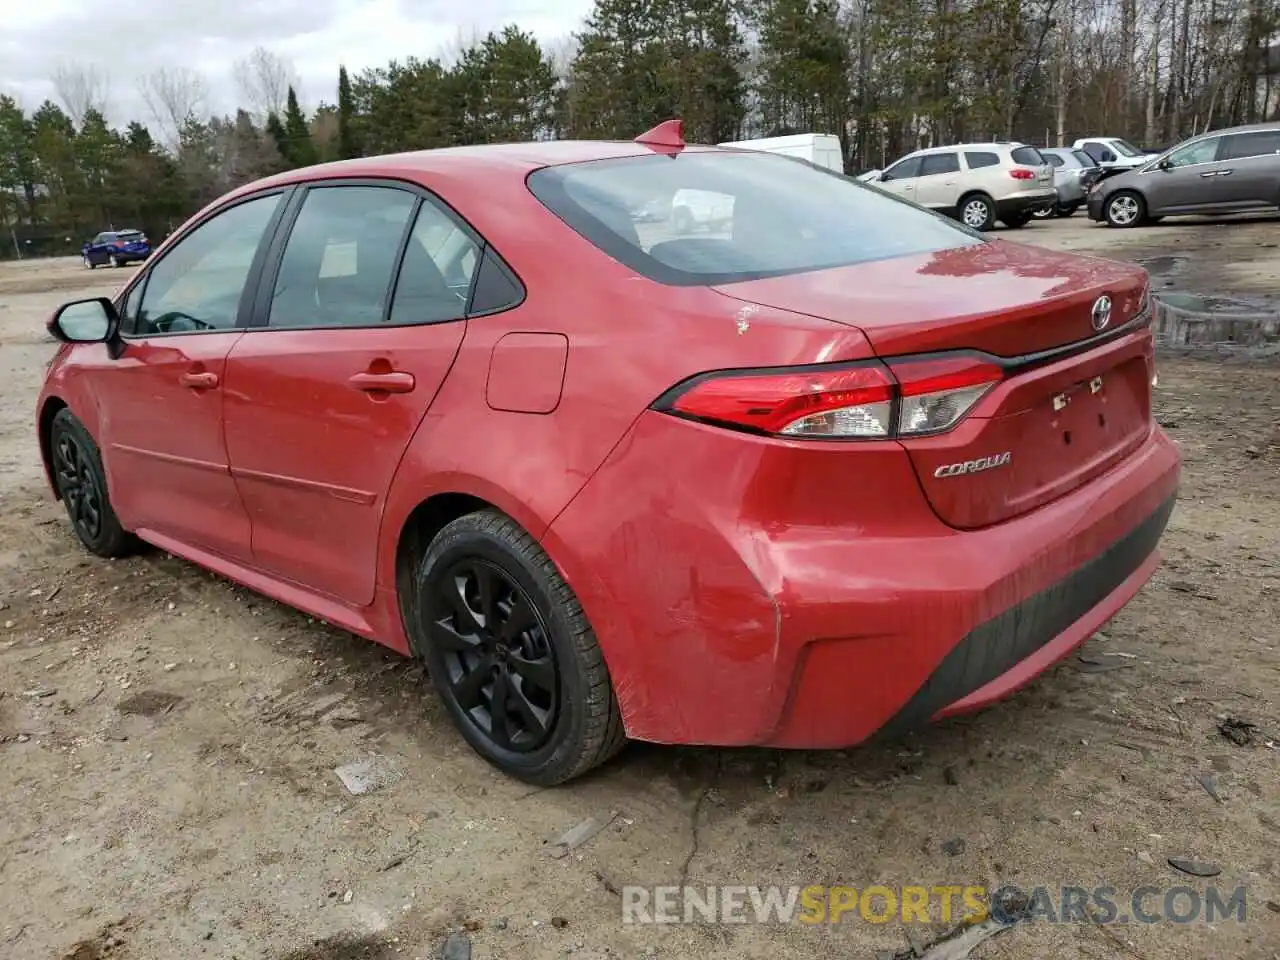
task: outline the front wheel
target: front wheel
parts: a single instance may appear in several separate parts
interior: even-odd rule
[[[535,785],[550,786],[565,782],[608,760],[626,744],[620,712],[601,650],[576,596],[537,542],[511,518],[493,509],[463,516],[449,524],[432,540],[418,567],[408,626],[415,653],[422,657],[445,708],[467,742],[486,760],[510,775]]]
[[[82,263],[85,269],[94,269],[96,266],[87,254],[83,254],[82,257]]]
[[[1115,194],[1106,201],[1104,209],[1104,215],[1109,226],[1120,228],[1128,228],[1140,225],[1146,218],[1146,212],[1145,201],[1141,195],[1133,191],[1124,190]]]
[[[1034,219],[1043,220],[1050,219],[1056,215],[1060,215],[1060,208],[1050,206],[1035,211],[1032,215]]]
[[[1058,217],[1064,218],[1068,218],[1074,215],[1080,205],[1077,203],[1072,203],[1070,204],[1060,205],[1056,212]]]
[[[137,548],[139,542],[122,527],[111,505],[104,471],[98,447],[80,420],[65,407],[54,416],[50,431],[50,452],[56,488],[79,539],[90,552],[105,558],[123,557]]]
[[[123,265],[122,261],[114,254],[109,257],[109,261],[112,268],[118,268]]]

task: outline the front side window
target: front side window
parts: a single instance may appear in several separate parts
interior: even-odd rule
[[[1174,167],[1179,167],[1214,162],[1216,158],[1221,138],[1217,137],[1209,137],[1173,151],[1168,158],[1168,163]]]
[[[1046,161],[1052,166],[1056,168],[1060,168],[1065,166],[1065,161],[1063,157],[1055,153],[1044,153],[1043,155]]]
[[[958,156],[954,153],[929,154],[922,158],[920,176],[928,176],[938,174],[954,173],[959,171],[959,163]]]
[[[135,332],[139,335],[184,333],[235,328],[241,296],[259,246],[281,200],[279,193],[248,200],[223,211],[202,223],[175,244],[149,271],[135,323]]]
[[[885,181],[892,180],[910,179],[919,176],[922,158],[918,157],[912,157],[900,161],[891,166],[883,172],[881,179]]]
[[[417,200],[415,194],[393,187],[367,186],[330,186],[310,188],[291,230],[276,279],[267,325],[272,328],[357,327],[382,323],[392,285],[397,256]]]
[[[527,181],[532,193],[550,210],[605,253],[644,276],[672,285],[718,284],[804,272],[977,244],[985,241],[934,214],[838,174],[765,153],[686,151],[674,157],[653,155],[553,166],[535,171]],[[671,219],[658,223],[635,222],[629,212],[652,202],[661,206],[681,191],[698,191],[726,196],[733,201],[724,222],[710,223],[693,232],[685,232]]]

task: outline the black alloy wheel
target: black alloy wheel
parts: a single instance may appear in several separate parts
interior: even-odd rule
[[[78,538],[86,548],[96,555],[108,558],[124,556],[137,549],[139,542],[121,526],[110,501],[106,478],[98,448],[84,425],[65,407],[55,415],[50,427],[49,454],[54,483]]]
[[[101,536],[103,521],[103,492],[84,450],[75,434],[69,431],[60,432],[54,452],[55,467],[58,489],[78,535],[87,540],[95,540]]]
[[[431,627],[431,642],[442,654],[447,673],[444,679],[457,708],[498,748],[525,754],[545,744],[557,718],[560,679],[545,623],[528,596],[516,581],[492,562],[471,558],[457,562],[436,581],[440,604]]]
[[[423,549],[402,608],[412,649],[422,659],[450,719],[474,750],[505,773],[541,787],[563,783],[610,759],[626,745],[620,710],[603,654],[576,595],[538,542],[512,518],[494,509],[482,509],[450,521]]]

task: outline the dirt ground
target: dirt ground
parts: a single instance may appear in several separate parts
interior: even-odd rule
[[[910,948],[902,924],[623,925],[618,889],[628,884],[1063,885],[1137,887],[1247,888],[1246,921],[1103,925],[1087,922],[1024,925],[975,947],[972,958],[1276,959],[1280,953],[1280,362],[1170,357],[1162,361],[1156,413],[1185,453],[1185,482],[1154,581],[1083,651],[1006,704],[898,742],[837,753],[631,747],[604,769],[566,788],[537,791],[498,775],[464,747],[413,664],[159,553],[112,563],[92,559],[77,545],[59,506],[44,496],[32,424],[34,399],[51,347],[41,323],[60,299],[110,292],[123,273],[52,261],[0,267],[0,958],[78,960],[212,957],[280,960],[437,957],[448,933],[466,936],[476,958],[874,958]],[[1158,286],[1280,303],[1280,219],[1111,231],[1076,217],[1007,233],[1011,239],[1148,263]],[[333,768],[372,755],[399,765],[403,779],[361,797],[348,794]],[[613,818],[605,830],[562,860],[548,856],[549,841],[589,816]],[[1168,857],[1212,862],[1222,873],[1208,881],[1174,871]],[[1256,725],[1233,743],[1218,730],[1226,717]],[[914,927],[919,943],[943,930]]]

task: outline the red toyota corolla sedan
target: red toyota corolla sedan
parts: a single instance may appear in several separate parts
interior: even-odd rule
[[[66,304],[49,323],[61,343],[38,401],[38,435],[48,474],[86,548],[107,557],[146,541],[333,624],[423,659],[452,719],[475,750],[505,771],[536,784],[560,783],[610,758],[628,738],[674,743],[835,748],[994,702],[1062,658],[1115,614],[1151,575],[1177,490],[1180,457],[1149,412],[1155,376],[1147,277],[1139,268],[992,239],[842,177],[784,157],[683,144],[673,123],[631,142],[547,142],[418,152],[307,168],[242,187],[198,214],[162,246],[116,298]],[[675,214],[674,205],[718,211],[714,224]]]

